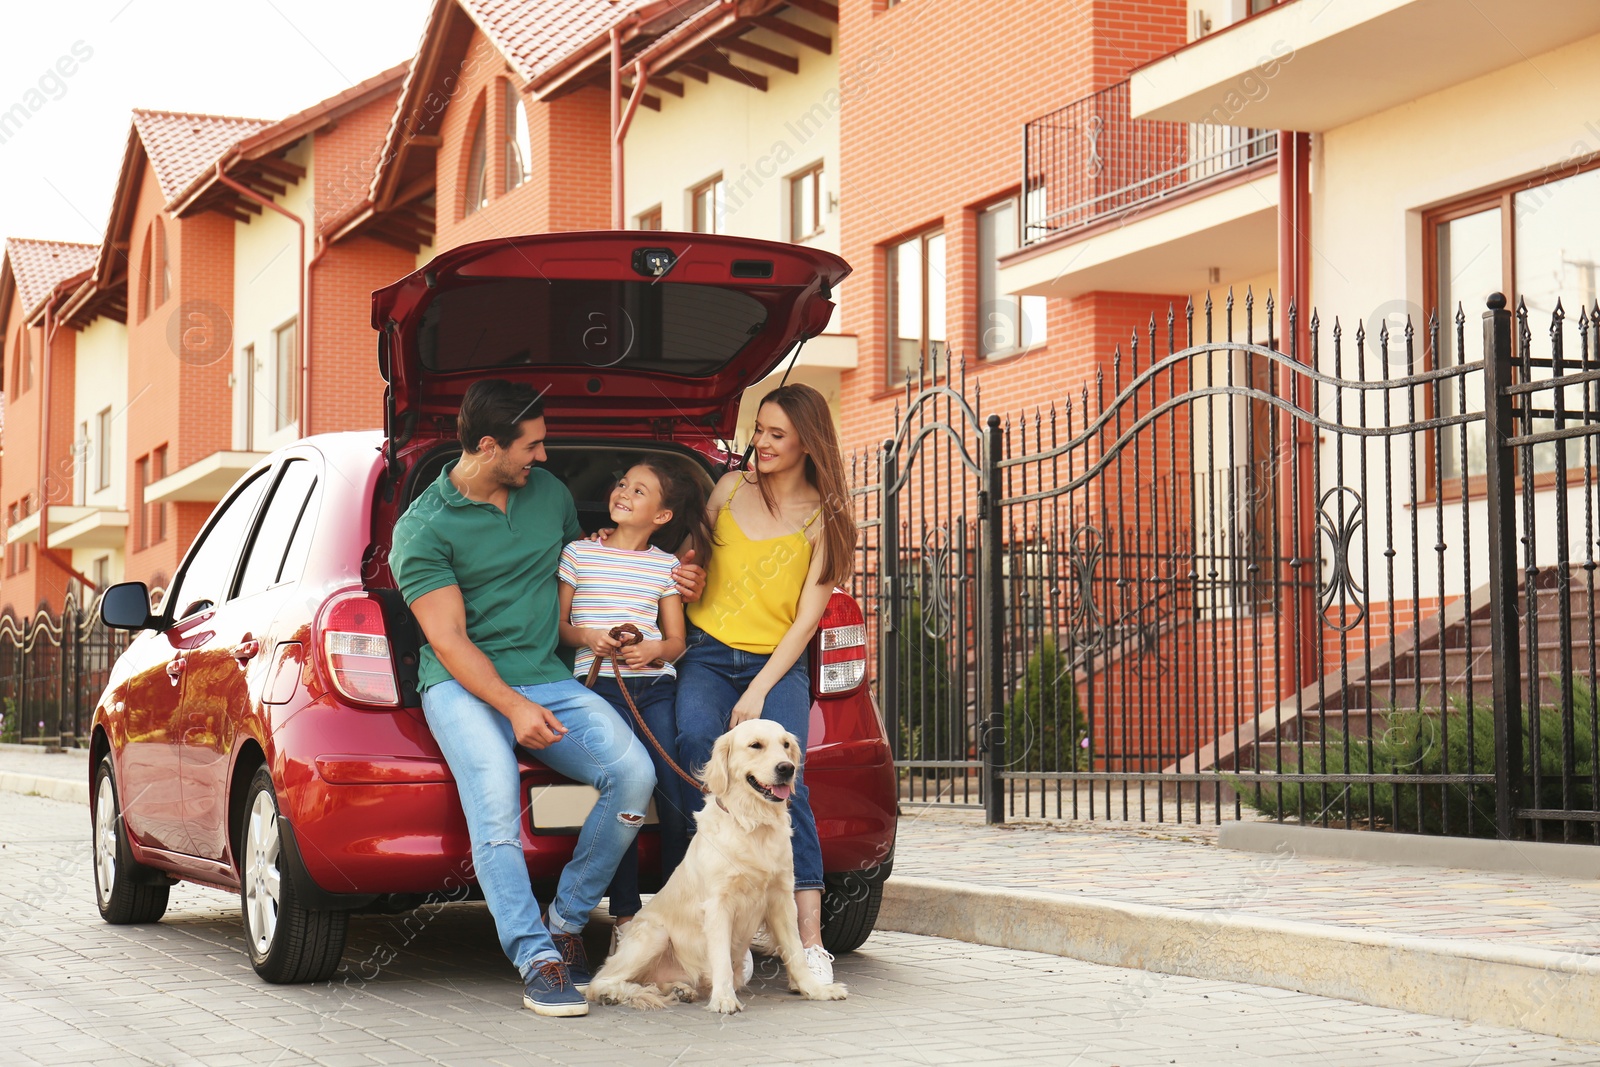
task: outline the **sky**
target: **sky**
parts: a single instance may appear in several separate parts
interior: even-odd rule
[[[414,55],[431,0],[0,0],[0,117],[20,103],[28,111],[28,120],[0,128],[0,236],[100,243],[135,107],[278,119],[305,108]]]

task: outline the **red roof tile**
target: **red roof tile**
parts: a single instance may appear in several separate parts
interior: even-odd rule
[[[169,201],[176,196],[229,148],[242,139],[272,125],[269,120],[164,112],[134,109],[133,122],[158,181],[163,197]]]
[[[37,307],[59,283],[93,267],[98,245],[8,238],[5,243],[5,256],[16,282],[16,288],[25,314]]]
[[[509,61],[523,80],[530,80],[636,8],[645,6],[646,0],[458,0],[461,6]],[[685,2],[685,9],[704,5]]]

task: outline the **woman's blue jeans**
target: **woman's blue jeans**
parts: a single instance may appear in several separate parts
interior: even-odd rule
[[[657,785],[654,794],[658,824],[662,884],[666,881],[682,860],[687,848],[690,810],[681,790],[688,788],[644,736],[638,735],[654,765]],[[625,679],[628,691],[651,733],[675,757],[676,730],[675,717],[676,679],[671,675],[629,677]],[[636,839],[625,852],[608,889],[609,911],[614,916],[633,916],[640,910],[638,863],[638,844]],[[605,698],[623,719],[639,733],[616,678],[603,673],[595,679],[594,692]]]
[[[456,782],[471,841],[475,873],[495,923],[502,949],[526,980],[536,961],[562,959],[540,917],[521,843],[526,804],[516,754],[517,743],[509,720],[453,680],[430,686],[422,696],[424,715]],[[565,866],[548,913],[549,926],[563,933],[579,934],[601,898],[626,848],[634,841],[654,788],[655,774],[645,747],[605,700],[573,678],[552,683],[515,687],[525,697],[548,708],[569,731],[549,747],[532,753],[536,759],[570,779],[597,788],[600,796],[581,829],[572,860]]]
[[[691,624],[687,633],[687,650],[678,662],[677,724],[678,762],[691,773],[697,773],[708,762],[717,737],[727,731],[734,704],[770,657],[732,648]],[[761,718],[777,722],[798,739],[803,752],[807,747],[812,701],[806,657],[802,656],[767,694]],[[820,843],[805,781],[803,760],[790,804],[796,890],[822,889],[823,875]],[[691,810],[698,810],[704,797],[693,796]]]

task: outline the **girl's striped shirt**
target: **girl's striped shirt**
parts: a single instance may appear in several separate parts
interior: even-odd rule
[[[641,551],[613,548],[591,540],[576,540],[566,545],[559,560],[558,579],[574,589],[569,620],[575,626],[606,630],[628,621],[636,625],[646,640],[660,640],[659,600],[679,593],[671,572],[679,563],[676,557],[653,546]],[[675,675],[675,668],[669,663],[657,669],[639,669],[621,665],[624,677]],[[577,650],[574,671],[579,678],[586,676],[595,654],[585,646]],[[609,663],[602,670],[611,671]]]

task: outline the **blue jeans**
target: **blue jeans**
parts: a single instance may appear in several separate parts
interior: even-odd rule
[[[510,721],[453,680],[431,686],[422,696],[424,715],[456,782],[471,841],[474,868],[496,926],[503,950],[526,980],[535,962],[562,959],[540,917],[522,845],[523,818],[526,808],[515,751],[517,744]],[[655,776],[645,748],[605,701],[573,678],[552,683],[516,687],[521,694],[549,709],[569,732],[533,756],[553,770],[599,790],[599,798],[580,831],[572,860],[565,866],[548,913],[550,927],[567,934],[580,934],[629,844],[634,841],[654,787]]]
[[[688,840],[689,806],[681,791],[688,787],[641,733],[640,740],[654,764],[656,779],[655,800],[658,821],[662,884],[668,879],[685,854]],[[675,715],[676,679],[669,674],[653,677],[630,677],[625,680],[628,691],[651,733],[675,757],[676,728]],[[626,850],[607,891],[612,916],[633,916],[640,910],[637,839]],[[615,677],[603,673],[596,678],[594,692],[605,698],[623,719],[639,733]]]
[[[770,657],[732,648],[691,624],[687,628],[687,649],[678,662],[677,724],[679,765],[696,774],[709,760],[715,740],[727,730],[734,704]],[[820,889],[824,886],[820,842],[805,780],[803,759],[790,804],[796,890]],[[807,664],[804,654],[766,695],[761,718],[777,722],[798,739],[803,753],[807,746],[812,702]],[[693,796],[693,810],[698,810],[704,797]]]

